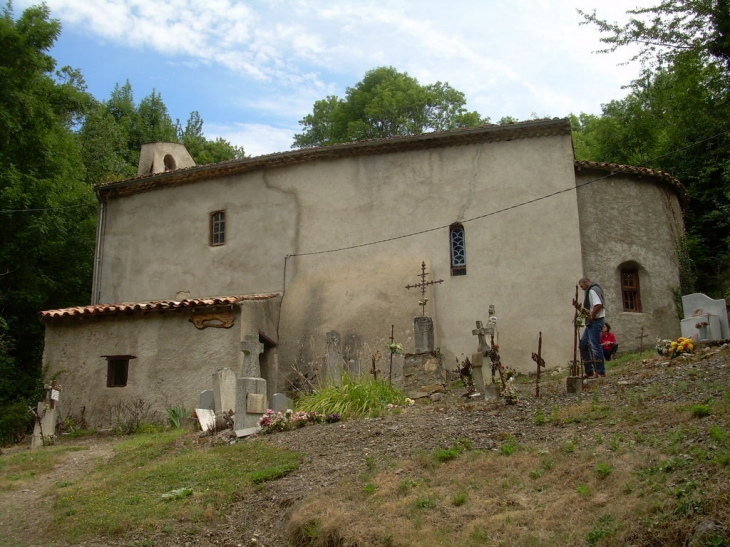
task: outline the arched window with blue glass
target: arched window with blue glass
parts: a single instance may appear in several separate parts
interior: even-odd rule
[[[466,275],[466,257],[465,234],[463,225],[457,223],[450,226],[450,241],[451,263],[451,276],[459,276]]]

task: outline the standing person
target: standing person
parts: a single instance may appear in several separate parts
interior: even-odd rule
[[[601,345],[603,350],[605,362],[611,360],[616,353],[618,346],[617,340],[615,334],[611,332],[611,328],[610,324],[606,322],[604,325],[601,336]]]
[[[581,278],[578,284],[584,291],[584,298],[583,307],[589,311],[589,317],[585,319],[586,326],[579,345],[581,353],[581,358],[584,364],[586,373],[585,378],[591,379],[599,377],[605,377],[605,365],[603,352],[601,344],[601,335],[605,321],[604,296],[603,291],[597,283],[593,283],[589,278]]]

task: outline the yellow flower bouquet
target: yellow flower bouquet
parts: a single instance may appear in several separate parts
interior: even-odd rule
[[[660,354],[668,357],[671,359],[680,355],[693,353],[694,347],[694,343],[690,338],[680,337],[678,339],[671,341],[667,340],[663,341],[664,343],[661,347],[657,347]]]

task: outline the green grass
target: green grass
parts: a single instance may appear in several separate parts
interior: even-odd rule
[[[5,491],[14,490],[24,480],[49,473],[65,454],[86,449],[81,447],[62,446],[54,445],[35,450],[6,454],[0,457],[0,490]]]
[[[170,521],[181,520],[192,522],[214,519],[225,510],[236,496],[256,484],[281,477],[297,469],[302,460],[299,454],[277,449],[260,442],[239,443],[192,451],[176,442],[182,433],[178,430],[160,434],[134,436],[116,446],[116,454],[110,462],[75,484],[58,490],[53,527],[54,532],[68,541],[79,541],[91,536],[120,534],[133,527],[159,529]]]

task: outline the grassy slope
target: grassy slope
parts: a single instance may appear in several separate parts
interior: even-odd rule
[[[730,353],[674,361],[668,365],[656,359],[643,362],[634,355],[611,364],[612,389],[587,391],[563,405],[538,407],[525,417],[525,429],[538,428],[550,435],[506,437],[495,451],[472,450],[466,441],[452,447],[397,460],[369,458],[365,474],[350,477],[335,489],[315,494],[297,506],[290,521],[289,536],[293,545],[394,545],[455,545],[554,546],[577,545],[684,545],[702,520],[730,523],[730,387],[728,383]],[[238,499],[262,481],[273,480],[296,469],[302,457],[258,441],[198,449],[189,435],[170,433],[134,436],[117,445],[114,459],[85,477],[55,484],[53,537],[73,543],[105,536],[124,537],[129,530],[164,530],[170,522],[213,523]],[[11,490],[16,479],[49,472],[54,458],[70,450],[62,444],[31,453],[21,452],[0,457],[0,489]],[[563,391],[564,377],[545,376],[544,393]],[[726,545],[717,536],[703,545]],[[617,378],[631,378],[622,386]]]

